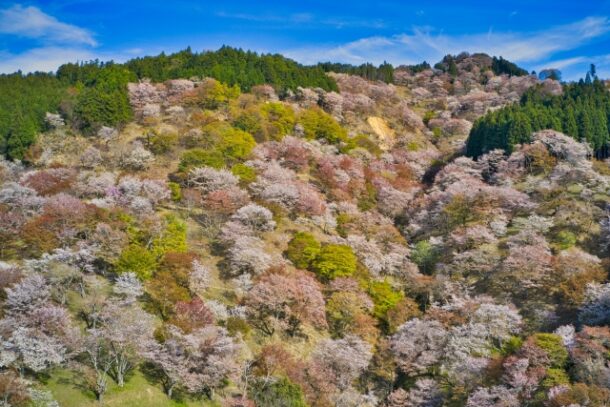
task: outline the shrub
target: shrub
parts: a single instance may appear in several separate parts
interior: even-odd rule
[[[209,148],[196,148],[188,151],[183,154],[179,167],[179,171],[186,171],[193,167],[199,167],[208,166],[218,169],[235,164],[240,161],[246,159],[257,144],[252,135],[246,132],[227,125],[215,125],[206,126],[207,138],[210,139]]]
[[[226,106],[230,100],[238,97],[240,93],[239,87],[235,85],[231,87],[216,80],[208,77],[204,82],[188,94],[185,98],[185,103],[208,109],[216,109],[222,106]]]
[[[261,113],[268,123],[267,128],[268,138],[272,140],[280,141],[284,136],[291,133],[295,123],[295,117],[294,112],[291,107],[279,102],[265,103],[261,109]]]
[[[347,140],[347,131],[343,128],[329,115],[319,108],[315,107],[304,111],[300,116],[298,121],[302,124],[304,131],[305,137],[309,139],[321,139],[333,144],[337,144]]]
[[[187,251],[186,234],[186,224],[171,214],[166,217],[166,225],[165,229],[161,235],[152,241],[152,253],[159,259],[168,252],[183,253]]]
[[[411,254],[411,260],[419,267],[420,271],[424,274],[432,274],[434,268],[439,256],[437,249],[431,244],[427,241],[419,241],[415,246]]]
[[[538,333],[534,335],[534,343],[546,352],[551,362],[553,368],[562,368],[566,363],[568,359],[568,353],[562,342],[562,338],[556,334],[544,333]]]
[[[517,336],[511,336],[509,339],[503,342],[501,350],[500,350],[502,355],[506,356],[507,355],[511,355],[515,353],[520,349],[523,344],[523,339]]]
[[[351,248],[347,245],[333,244],[330,244],[323,246],[311,265],[312,269],[321,277],[325,279],[333,279],[337,277],[344,277],[352,275],[356,271],[357,263],[357,259]]]
[[[157,262],[154,255],[143,247],[135,244],[131,244],[127,248],[123,250],[116,266],[116,271],[119,273],[123,273],[134,272],[140,279],[145,280],[151,277],[157,266]]]
[[[418,317],[422,314],[417,304],[412,298],[404,297],[393,306],[386,311],[385,319],[389,333],[395,333],[400,325],[413,318]]]
[[[231,127],[227,130],[223,132],[221,141],[217,144],[216,148],[220,151],[227,162],[246,159],[256,145],[256,142],[252,136],[252,135],[242,130]]]
[[[542,382],[542,388],[549,389],[556,386],[570,384],[570,379],[564,369],[551,368],[546,371],[546,376]]]
[[[199,148],[194,148],[196,149],[189,150],[183,153],[179,166],[179,170],[185,172],[192,168],[208,166],[214,168],[219,169],[224,167],[224,159],[221,152],[216,150],[207,150]]]
[[[257,406],[276,407],[283,407],[287,406],[294,407],[307,407],[303,393],[299,386],[291,382],[286,378],[282,378],[276,381],[271,381],[259,380],[253,385],[250,396]]]
[[[353,148],[358,147],[362,148],[366,150],[370,153],[375,156],[380,156],[383,152],[379,146],[379,143],[371,139],[371,137],[365,134],[360,134],[348,140],[349,147]]]
[[[171,133],[162,133],[160,134],[154,133],[151,135],[149,135],[148,139],[149,149],[155,154],[159,155],[167,152],[177,143],[178,139],[177,134]]]
[[[577,238],[575,234],[567,230],[561,230],[556,236],[554,240],[557,248],[560,250],[565,250],[575,245],[577,241]]]
[[[336,291],[328,299],[326,305],[326,314],[329,327],[332,336],[340,338],[350,334],[356,335],[370,343],[374,343],[379,333],[376,327],[376,320],[368,313],[373,304],[366,294],[361,292]]]
[[[298,268],[305,269],[309,267],[312,262],[320,252],[321,246],[314,236],[306,232],[297,232],[294,236],[288,243],[288,247],[285,253],[287,258]]]
[[[430,110],[428,111],[426,111],[423,117],[423,121],[426,126],[427,126],[429,122],[437,116],[435,111]]]
[[[397,291],[392,288],[391,284],[386,281],[374,281],[369,283],[368,289],[368,293],[374,303],[373,314],[376,317],[380,319],[385,318],[388,311],[392,309],[404,298],[404,294],[400,291]]]
[[[248,184],[255,181],[257,176],[256,171],[251,167],[242,163],[234,164],[230,171],[234,174],[233,175],[237,176],[243,184]]]
[[[168,182],[168,186],[170,190],[171,194],[171,199],[176,202],[179,202],[182,198],[182,193],[181,188],[179,184],[174,182]]]

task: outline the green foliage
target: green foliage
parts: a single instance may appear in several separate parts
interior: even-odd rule
[[[195,90],[193,95],[186,99],[187,104],[198,106],[205,109],[210,109],[212,110],[220,108],[222,106],[227,106],[230,100],[235,99],[240,95],[240,88],[236,85],[230,86],[213,79],[208,79],[198,86]]]
[[[245,159],[248,157],[252,150],[256,146],[256,142],[250,133],[234,128],[230,128],[221,134],[221,140],[217,143],[216,148],[223,156],[227,164],[233,163],[233,162]]]
[[[344,277],[352,275],[356,271],[357,263],[357,259],[351,248],[347,245],[333,244],[329,244],[324,246],[323,246],[311,265],[312,270],[325,279],[333,279],[339,277]]]
[[[547,333],[536,333],[533,337],[535,344],[546,352],[551,362],[551,366],[555,368],[562,368],[566,365],[568,358],[568,353],[563,344],[561,337],[555,334]]]
[[[558,232],[554,240],[556,247],[560,250],[565,250],[575,245],[577,241],[576,235],[572,232],[568,230],[562,230]]]
[[[528,72],[524,69],[521,68],[515,64],[501,57],[496,57],[494,56],[492,60],[492,70],[495,75],[499,75],[506,74],[510,76],[523,76],[528,75]]]
[[[114,64],[99,66],[95,75],[85,79],[86,86],[78,96],[74,110],[77,124],[85,132],[93,132],[101,126],[119,127],[127,123],[133,115],[129,101],[127,90],[127,83],[136,79],[129,71]]]
[[[373,281],[368,284],[368,293],[374,303],[373,314],[375,317],[381,319],[385,317],[389,310],[393,309],[404,297],[403,291],[398,291],[393,288],[389,282],[385,281]]]
[[[365,188],[362,194],[358,198],[358,204],[357,202],[358,207],[361,211],[365,212],[373,208],[377,205],[377,189],[372,183],[372,182],[367,180],[365,184]]]
[[[390,334],[396,333],[400,326],[410,319],[418,317],[422,314],[418,304],[414,299],[403,296],[395,305],[389,307],[383,318],[384,327],[387,333]]]
[[[301,388],[286,378],[281,378],[274,381],[259,380],[254,383],[250,391],[250,396],[257,406],[274,407],[307,407]]]
[[[373,155],[377,157],[381,155],[383,151],[381,149],[379,145],[376,141],[372,140],[371,137],[365,134],[360,134],[348,139],[349,148],[350,150],[357,147],[363,148]]]
[[[118,261],[115,269],[117,273],[121,273],[134,272],[140,279],[145,280],[151,277],[157,266],[157,260],[154,254],[137,244],[132,244],[123,250]]]
[[[267,132],[269,135],[269,139],[279,141],[286,135],[292,132],[295,124],[295,115],[293,109],[288,105],[277,102],[273,102],[271,103],[267,103],[262,106],[261,111],[263,117],[267,122]]]
[[[427,126],[429,122],[437,116],[435,111],[431,110],[427,110],[429,111],[426,111],[423,117],[423,121],[426,126]]]
[[[165,217],[166,225],[163,233],[152,241],[152,247],[151,251],[158,261],[168,252],[183,253],[187,252],[186,232],[186,224],[182,221],[173,215],[168,215]]]
[[[549,389],[556,386],[561,385],[570,384],[569,377],[564,369],[551,368],[546,371],[546,375],[542,382],[542,388]]]
[[[344,238],[348,237],[347,236],[347,225],[351,222],[352,218],[349,214],[345,213],[339,213],[336,217],[337,227],[336,225],[336,230],[339,235]]]
[[[247,91],[254,85],[271,84],[280,92],[299,87],[318,87],[328,91],[339,91],[336,83],[318,66],[304,66],[280,55],[261,54],[228,47],[224,47],[214,52],[193,53],[190,48],[170,55],[163,54],[153,57],[136,58],[121,65],[113,62],[104,63],[97,60],[81,64],[70,63],[60,66],[56,75],[41,73],[25,75],[20,73],[0,76],[0,154],[13,158],[21,159],[40,131],[44,129],[44,112],[56,112],[62,105],[65,116],[86,133],[93,133],[101,126],[121,127],[132,118],[132,111],[129,103],[126,84],[147,77],[158,83],[169,79],[186,78],[194,76],[216,78],[209,87],[200,87],[204,98],[198,99],[204,107],[216,108],[239,94],[239,89]],[[265,113],[269,116],[273,133],[280,139],[295,119],[287,107],[270,106]],[[71,86],[78,91],[75,102],[66,90]],[[388,67],[383,66],[383,76],[388,77]],[[168,146],[162,143],[162,149]]]
[[[179,163],[179,170],[185,172],[194,167],[208,166],[219,169],[224,167],[224,160],[220,151],[214,150],[211,151],[206,149],[196,148],[184,152]]]
[[[427,61],[423,61],[422,63],[411,65],[401,66],[398,68],[407,70],[412,74],[416,74],[423,71],[427,70],[432,68],[431,67],[430,65]]]
[[[179,202],[182,198],[182,194],[180,184],[173,182],[168,182],[168,186],[170,190],[171,194],[171,199],[175,202]]]
[[[25,75],[17,73],[9,75],[0,75],[0,154],[15,159],[22,159],[29,146],[36,140],[36,135],[44,129],[44,118],[46,112],[56,112],[65,93],[67,86],[56,79],[53,75],[40,73]]]
[[[297,232],[289,243],[285,253],[287,258],[298,268],[303,269],[307,269],[320,252],[321,246],[314,236],[306,232]]]
[[[347,140],[347,131],[343,128],[328,114],[321,109],[316,107],[314,107],[303,111],[299,117],[298,122],[302,124],[304,129],[305,137],[309,139],[318,139],[325,140],[333,145]]]
[[[245,337],[251,332],[251,328],[247,321],[241,318],[237,317],[229,317],[226,322],[225,326],[230,335],[233,336],[240,334]]]
[[[182,157],[179,166],[180,171],[186,171],[192,167],[203,166],[208,166],[219,169],[225,167],[229,167],[247,158],[257,143],[250,134],[242,130],[235,128],[224,122],[216,122],[208,125],[203,128],[206,143],[205,148],[196,148],[185,152]]]
[[[558,97],[546,94],[542,86],[534,87],[526,92],[519,103],[489,113],[475,122],[467,141],[467,155],[477,157],[493,149],[502,149],[510,153],[515,144],[531,142],[531,133],[545,129],[552,129],[563,132],[579,141],[586,141],[596,150],[600,150],[610,142],[610,134],[608,130],[608,117],[610,113],[610,95],[601,81],[596,80],[589,84],[583,82],[564,85],[564,93]]]
[[[296,120],[294,111],[289,105],[278,102],[269,102],[261,104],[257,104],[249,107],[244,110],[237,110],[235,119],[233,123],[234,126],[253,135],[258,142],[263,142],[271,140],[277,141],[281,141],[283,137],[292,132]]]
[[[290,89],[294,90],[298,87],[319,87],[328,91],[337,90],[337,86],[333,79],[328,77],[320,67],[310,66],[304,66],[294,61],[277,54],[258,54],[254,52],[224,46],[218,50],[199,53],[193,53],[190,48],[170,55],[163,53],[157,56],[138,58],[126,62],[124,66],[140,78],[149,78],[156,82],[162,82],[169,79],[188,78],[195,76],[202,77],[211,77],[230,86],[238,85],[243,91],[248,91],[253,86],[263,84],[270,84],[282,92]]]
[[[240,181],[245,184],[248,184],[255,181],[257,176],[256,171],[251,167],[247,165],[242,163],[238,163],[231,167],[231,171],[235,176],[239,177]]]
[[[511,336],[510,338],[502,343],[501,354],[506,356],[514,354],[520,349],[523,343],[523,339],[517,336]]]
[[[433,273],[436,264],[438,260],[439,254],[437,249],[431,244],[427,241],[423,240],[416,243],[411,254],[411,260],[416,264],[417,264],[421,272],[429,275]]]
[[[353,75],[357,75],[369,80],[377,80],[392,84],[394,73],[394,67],[390,64],[384,61],[385,62],[377,67],[371,63],[367,63],[357,66],[349,64],[336,63],[326,62],[317,64],[322,70],[326,72],[345,73]]]
[[[167,132],[163,133],[152,132],[148,137],[148,141],[147,139],[149,149],[156,155],[163,154],[171,150],[172,147],[177,143],[178,139],[178,135],[174,133]]]
[[[452,77],[456,77],[458,73],[458,69],[454,59],[451,59],[449,62],[448,72]]]

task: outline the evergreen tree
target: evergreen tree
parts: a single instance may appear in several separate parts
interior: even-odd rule
[[[597,78],[596,72],[596,68],[595,64],[592,64],[591,63],[589,72],[592,78],[595,79]]]
[[[583,109],[580,113],[578,117],[578,140],[582,141],[584,140],[589,141],[592,136],[593,130],[593,126],[590,113],[587,109]]]
[[[592,82],[591,76],[590,72],[587,72],[585,80],[586,85],[587,84],[591,84]]]
[[[455,59],[451,59],[449,63],[448,72],[452,77],[456,77],[458,73],[457,65],[456,64],[454,60]]]
[[[597,151],[604,149],[610,141],[608,122],[610,115],[610,94],[600,80],[590,81],[581,80],[577,83],[564,85],[563,95],[552,96],[547,94],[542,86],[533,87],[524,94],[519,104],[515,104],[489,113],[477,120],[474,124],[466,144],[467,154],[476,157],[495,148],[501,148],[510,153],[514,144],[530,141],[529,133],[545,129],[552,129],[563,132],[581,141],[586,141]]]

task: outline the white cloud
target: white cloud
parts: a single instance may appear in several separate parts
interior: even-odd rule
[[[440,60],[445,54],[456,54],[463,51],[476,52],[485,52],[492,55],[498,55],[517,62],[539,62],[561,51],[573,50],[595,38],[602,36],[610,31],[610,20],[605,17],[590,17],[570,24],[552,27],[541,31],[527,33],[495,32],[490,31],[485,33],[458,35],[449,35],[442,32],[437,33],[431,28],[414,28],[412,33],[395,35],[390,37],[369,37],[338,46],[312,47],[284,51],[287,55],[304,63],[313,63],[323,60],[341,61],[355,64],[366,62],[380,63],[386,60],[395,64],[411,64],[423,61],[434,62]]]
[[[54,72],[60,65],[71,62],[90,61],[88,60],[99,59],[105,61],[113,60],[117,62],[123,62],[134,55],[128,52],[112,54],[95,52],[89,49],[79,48],[71,48],[52,46],[47,47],[35,48],[19,54],[12,54],[5,52],[0,52],[0,73],[11,73],[20,70],[26,72],[33,72],[37,71],[46,72]]]
[[[538,71],[549,68],[562,70],[571,67],[575,65],[580,65],[584,63],[589,63],[593,59],[589,57],[579,56],[576,57],[569,58],[563,59],[550,61],[539,65],[534,68],[534,70]]]
[[[97,44],[93,36],[89,31],[73,25],[61,22],[58,19],[43,12],[38,8],[33,6],[25,7],[18,4],[8,8],[0,10],[0,34],[5,34],[14,35],[27,38],[38,39],[49,43],[96,46]]]

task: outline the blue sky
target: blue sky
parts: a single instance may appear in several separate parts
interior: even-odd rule
[[[217,1],[153,0],[141,1],[119,0],[43,0],[23,2],[0,0],[0,72],[43,70],[51,71],[64,62],[97,58],[121,61],[137,56],[176,51],[190,45],[194,50],[215,49],[224,44],[265,52],[279,52],[306,64],[326,60],[354,63],[389,61],[395,65],[439,61],[446,53],[475,52],[480,51],[503,56],[528,69],[559,68],[567,79],[581,78],[591,62],[596,63],[600,77],[610,77],[610,1],[486,1],[352,1],[309,0],[293,1]]]

